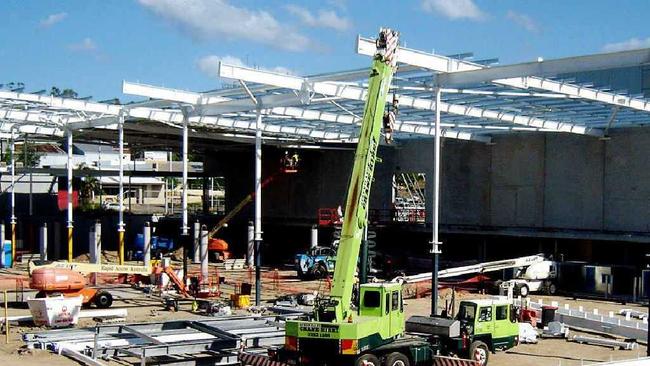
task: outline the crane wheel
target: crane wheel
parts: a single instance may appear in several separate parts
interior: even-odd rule
[[[112,296],[109,292],[105,291],[99,291],[94,297],[94,303],[98,308],[102,308],[103,309],[108,308],[112,305],[113,301],[113,297]]]
[[[471,360],[476,361],[479,366],[485,366],[488,364],[489,354],[489,349],[486,343],[481,341],[477,340],[470,345],[469,354]]]
[[[410,366],[410,362],[407,356],[399,352],[394,352],[387,355],[384,361],[384,365],[387,366]]]
[[[317,265],[314,271],[314,277],[317,279],[323,279],[327,278],[328,274],[328,272],[327,267],[323,264],[321,263]]]
[[[381,363],[378,357],[372,354],[368,353],[360,356],[356,359],[354,365],[357,366],[381,366]]]
[[[519,294],[523,298],[527,297],[528,296],[530,291],[528,285],[526,284],[517,284],[515,288],[516,291],[515,292]]]

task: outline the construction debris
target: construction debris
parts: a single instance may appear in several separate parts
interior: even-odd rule
[[[621,341],[610,339],[589,337],[577,335],[575,335],[569,339],[569,340],[574,342],[599,346],[607,347],[611,348],[615,350],[632,350],[638,348],[638,344],[635,342],[631,342]]]
[[[166,322],[100,326],[78,329],[65,329],[23,334],[23,340],[29,348],[48,349],[74,359],[83,364],[96,366],[104,364],[96,359],[133,363],[134,359],[141,364],[154,363],[161,357],[175,356],[177,362],[192,360],[192,361],[233,363],[237,362],[239,350],[282,345],[284,341],[284,321],[287,317],[228,317],[223,319],[170,321]]]
[[[543,338],[561,338],[565,339],[568,338],[569,332],[569,328],[562,323],[553,321],[549,323],[547,327],[543,330],[540,336]]]

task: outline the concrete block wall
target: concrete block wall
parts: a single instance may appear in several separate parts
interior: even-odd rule
[[[650,128],[612,130],[610,140],[602,140],[591,136],[551,133],[529,133],[494,136],[492,146],[475,142],[444,140],[442,153],[441,224],[526,228],[546,228],[615,231],[650,232],[650,158]],[[427,173],[427,193],[432,191],[432,140],[411,140],[397,149],[395,168],[406,171]],[[431,197],[427,194],[427,210],[431,208]]]

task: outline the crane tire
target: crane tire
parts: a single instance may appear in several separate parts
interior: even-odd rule
[[[410,362],[407,356],[402,353],[398,352],[394,352],[387,355],[384,361],[384,365],[387,366],[410,366]]]

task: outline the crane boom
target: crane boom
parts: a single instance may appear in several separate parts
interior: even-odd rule
[[[396,70],[395,52],[397,48],[398,38],[397,33],[391,30],[383,29],[378,40],[378,52],[374,57],[370,74],[365,107],[355,156],[353,169],[349,185],[340,242],[338,249],[330,297],[335,308],[336,315],[335,319],[340,321],[346,317],[350,307],[353,290],[355,273],[361,245],[363,230],[367,223],[367,214],[373,177],[387,97],[393,75]]]

